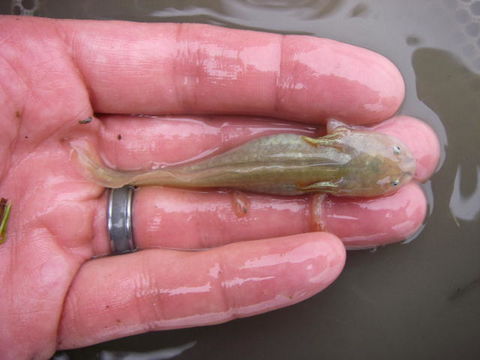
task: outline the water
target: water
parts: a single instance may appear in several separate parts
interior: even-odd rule
[[[345,359],[349,358],[400,359],[479,359],[478,335],[480,330],[480,181],[480,2],[471,0],[424,1],[274,0],[175,1],[65,0],[17,0],[0,4],[0,12],[64,18],[116,19],[163,22],[198,22],[282,33],[307,34],[331,38],[372,49],[392,59],[400,69],[406,81],[407,93],[401,112],[424,120],[438,132],[443,148],[441,167],[432,181],[423,186],[430,203],[430,214],[422,231],[414,241],[370,251],[351,252],[344,272],[335,285],[323,293],[295,306],[259,316],[216,326],[145,334],[59,354],[64,359],[97,359],[103,351],[144,352],[173,348],[196,341],[196,345],[177,355],[182,359],[228,358],[233,359]]]

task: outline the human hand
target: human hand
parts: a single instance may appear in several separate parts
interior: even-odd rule
[[[341,272],[346,254],[343,243],[349,247],[368,247],[399,241],[416,232],[425,217],[426,199],[417,184],[411,183],[389,197],[359,200],[328,197],[320,215],[328,232],[312,232],[311,213],[316,210],[309,197],[287,198],[248,194],[249,212],[240,218],[232,208],[232,194],[218,191],[202,192],[154,187],[136,190],[133,219],[137,252],[108,258],[110,252],[105,217],[106,198],[104,189],[84,178],[77,164],[71,160],[71,141],[82,138],[91,142],[111,165],[124,169],[147,168],[157,163],[172,163],[186,160],[212,149],[224,150],[257,136],[286,131],[312,133],[310,126],[285,122],[290,120],[318,126],[331,116],[352,124],[368,124],[391,118],[403,100],[404,85],[399,73],[387,59],[366,50],[328,40],[299,36],[288,36],[231,30],[201,25],[145,24],[118,22],[62,21],[34,18],[3,17],[0,21],[0,123],[0,195],[11,200],[12,210],[6,242],[0,246],[0,348],[5,359],[47,358],[57,349],[73,348],[143,332],[217,323],[286,306],[307,298],[327,287]],[[376,130],[397,136],[410,147],[417,160],[417,181],[427,180],[436,166],[439,154],[437,139],[429,127],[410,117],[397,117],[379,124]],[[78,124],[94,114],[101,114],[89,124]],[[275,119],[258,123],[255,115]],[[130,114],[169,115],[155,118]],[[189,253],[180,249],[210,249]]]

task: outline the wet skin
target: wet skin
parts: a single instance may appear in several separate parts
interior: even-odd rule
[[[195,161],[190,164],[147,171],[118,171],[101,165],[98,154],[93,153],[90,146],[80,143],[72,143],[80,161],[91,179],[103,187],[118,188],[127,185],[145,186],[156,185],[198,189],[207,188],[231,188],[275,195],[297,195],[320,192],[341,196],[370,197],[391,194],[412,179],[415,172],[415,160],[406,146],[399,140],[387,135],[367,131],[353,130],[338,121],[331,121],[328,126],[329,134],[320,138],[315,138],[293,134],[281,134],[266,136],[253,140],[219,155]]]
[[[372,131],[395,136],[410,149],[417,164],[414,181],[426,181],[438,162],[438,141],[430,128],[418,120],[406,117],[391,118],[402,102],[404,89],[401,76],[393,64],[381,56],[367,50],[324,39],[240,31],[202,25],[155,24],[91,21],[60,21],[38,18],[2,17],[0,21],[0,196],[12,204],[5,242],[0,245],[0,352],[2,359],[48,359],[56,349],[75,348],[143,332],[218,323],[287,306],[317,294],[334,281],[344,266],[346,246],[375,246],[402,240],[417,230],[425,217],[426,201],[420,188],[413,180],[393,194],[370,199],[328,196],[321,212],[327,232],[310,232],[311,195],[286,196],[248,195],[250,210],[240,219],[231,208],[231,194],[220,191],[199,191],[162,187],[142,187],[135,193],[133,225],[138,252],[110,258],[106,229],[104,188],[85,178],[72,158],[71,140],[89,142],[111,168],[147,169],[156,164],[176,164],[216,148],[219,154],[256,138],[283,133],[317,137],[308,124],[323,126],[326,118],[337,118],[351,125],[379,123]],[[100,121],[82,121],[98,114]],[[150,114],[155,118],[125,114]],[[180,250],[203,249],[195,252]]]

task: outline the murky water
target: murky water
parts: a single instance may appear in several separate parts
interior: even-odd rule
[[[413,242],[381,248],[374,252],[350,252],[346,269],[335,285],[323,293],[295,306],[260,316],[217,326],[146,334],[59,354],[59,358],[94,359],[131,350],[132,359],[137,358],[134,352],[161,351],[181,359],[311,359],[315,358],[332,359],[480,359],[480,305],[480,0],[416,0],[396,1],[374,0],[225,0],[221,1],[139,0],[126,1],[114,0],[14,0],[0,4],[0,12],[65,18],[119,19],[141,21],[197,22],[284,33],[308,34],[331,38],[369,48],[387,56],[398,65],[406,80],[407,96],[401,112],[423,119],[438,131],[443,147],[442,166],[431,182],[423,186],[430,200],[431,213],[421,234]]]

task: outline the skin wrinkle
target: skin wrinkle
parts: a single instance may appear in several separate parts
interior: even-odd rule
[[[75,256],[76,261],[77,265],[76,269],[72,275],[70,282],[69,282],[62,300],[60,309],[59,314],[56,325],[56,337],[57,348],[60,348],[62,343],[62,335],[61,331],[65,313],[65,306],[68,301],[69,307],[74,306],[73,313],[74,317],[77,313],[74,309],[78,308],[78,302],[76,296],[72,295],[71,290],[79,273],[86,262],[89,261],[86,257],[79,256]],[[93,220],[91,223],[91,233],[95,235],[95,225]],[[76,324],[75,317],[71,323]]]
[[[148,324],[147,328],[151,330],[148,331],[155,331],[155,322],[157,322],[153,319],[163,319],[167,318],[163,310],[161,301],[158,301],[158,299],[154,299],[151,304],[154,311],[155,316],[149,320],[149,324]]]
[[[4,273],[3,270],[1,275],[2,285],[2,297],[5,298],[9,309],[15,309],[15,296],[13,288],[9,288],[6,284],[13,283],[15,273],[14,269],[16,268],[16,256],[17,250],[14,240],[8,242],[14,245],[10,245],[8,249],[10,250],[10,256],[6,256],[7,259],[6,270]],[[6,338],[8,335],[4,333],[8,330],[0,325],[0,334],[2,334],[2,338]],[[5,255],[0,253],[3,259]],[[3,321],[0,323],[4,323]]]
[[[141,266],[141,269],[139,273],[136,277],[137,281],[134,281],[135,288],[134,291],[135,296],[134,297],[139,321],[139,325],[144,327],[148,331],[154,331],[154,319],[158,319],[158,315],[164,317],[163,313],[158,314],[162,307],[153,306],[151,301],[146,301],[144,300],[152,295],[146,296],[142,294],[149,294],[153,292],[155,298],[159,299],[158,293],[159,285],[155,276],[150,275],[150,271],[155,268],[147,265],[150,263],[148,254],[145,254],[140,262]],[[148,311],[145,311],[145,305],[148,305]],[[148,290],[145,292],[145,288]]]
[[[235,312],[230,311],[226,312],[213,312],[187,316],[174,319],[166,320],[156,324],[155,328],[156,330],[177,329],[185,327],[198,326],[207,323],[211,325],[220,323],[261,313],[266,311],[283,307],[291,303],[292,298],[281,295],[277,295],[272,299],[254,304],[239,307]],[[297,295],[301,296],[304,292],[297,292],[294,297]]]
[[[217,66],[216,62],[216,58],[222,58],[232,60],[239,59],[239,51],[233,50],[228,50],[215,48],[210,51],[210,56],[205,58],[203,67],[205,72],[209,74],[210,80],[213,84],[220,84],[222,79],[234,80],[238,80],[238,76],[243,70],[240,65],[235,65],[225,66],[224,68]],[[215,81],[218,77],[219,82]],[[213,59],[211,56],[213,52]]]
[[[2,52],[3,53],[0,53],[1,59],[3,59],[5,63],[9,66],[10,70],[11,68],[15,74],[17,79],[19,79],[24,86],[25,90],[23,91],[31,91],[32,87],[27,80],[27,78],[22,75],[22,73],[17,70],[17,69],[5,55],[6,53],[4,48]],[[2,87],[6,86],[2,84]],[[16,83],[17,85],[18,87],[18,83]]]
[[[141,327],[145,331],[155,331],[165,327],[165,323],[178,321],[180,319],[169,319],[161,312],[162,306],[161,296],[166,294],[169,292],[162,291],[160,285],[154,280],[147,280],[148,291],[141,290],[145,287],[146,282],[142,280],[139,287],[137,282],[138,289],[134,292],[141,295],[135,296],[137,303],[136,307],[138,315],[139,322],[137,325],[133,325],[134,328]],[[219,312],[221,314],[228,314],[232,318],[236,316],[235,306],[231,305],[231,303],[223,285],[225,272],[223,264],[226,264],[220,258],[214,263],[219,264],[220,268],[218,272],[219,277],[214,277],[210,276],[211,281],[208,282],[209,286],[216,288],[218,290],[213,292],[220,295],[224,300],[222,303],[224,304],[223,311]],[[149,297],[153,297],[157,299],[152,302],[143,300]],[[147,261],[142,261],[143,268],[148,269],[153,267],[146,266]],[[146,312],[141,310],[145,308],[145,303],[149,305],[149,311]],[[155,279],[155,277],[148,275],[144,278]],[[217,252],[215,256],[220,257],[220,253]],[[146,256],[143,258],[150,258]]]
[[[209,246],[208,244],[209,236],[202,231],[202,228],[203,222],[201,218],[198,213],[194,215],[191,215],[189,220],[194,224],[193,228],[194,228],[192,232],[190,233],[195,236],[196,236],[200,248],[208,248]]]
[[[60,49],[64,54],[68,54],[70,56],[64,57],[69,59],[68,66],[71,75],[77,75],[73,78],[77,80],[76,84],[78,88],[84,90],[82,93],[86,95],[85,109],[79,109],[76,114],[71,116],[74,121],[83,119],[93,114],[93,110],[91,104],[91,89],[89,89],[86,79],[79,65],[76,60],[77,56],[76,45],[78,41],[77,38],[75,28],[68,28],[69,31],[66,31],[63,21],[54,21],[54,31],[57,37],[61,42]],[[67,129],[67,134],[72,126],[68,121],[66,122],[59,122],[59,126],[54,132],[49,135],[49,137],[54,138],[54,133],[59,133],[62,128]],[[51,77],[51,74],[47,75]]]
[[[281,106],[282,102],[280,92],[280,85],[284,75],[283,64],[285,56],[284,52],[285,50],[285,41],[286,35],[281,34],[277,36],[278,48],[277,46],[278,56],[278,62],[276,65],[277,70],[273,72],[275,75],[273,80],[274,84],[274,94],[272,102],[272,107],[273,113],[280,113]]]
[[[64,137],[62,135],[58,136],[52,136],[60,133],[62,129],[71,129],[66,125],[69,125],[68,122],[66,124],[59,122],[58,126],[53,130],[51,135],[49,135],[47,139],[43,138],[36,142],[33,148],[30,148],[28,153],[22,158],[18,159],[18,162],[11,167],[16,168],[20,166],[24,161],[28,160],[38,152],[41,153],[41,151],[37,151],[43,146],[49,146],[52,142],[61,147],[62,143],[60,139]]]
[[[19,106],[19,110],[15,110],[20,113],[20,116],[13,121],[17,121],[16,131],[11,140],[9,146],[11,155],[17,153],[14,151],[17,147],[20,131],[23,126],[26,104],[30,95],[31,91],[31,87],[28,86],[25,79],[10,62],[5,56],[1,56],[0,52],[1,59],[5,60],[4,61],[15,74],[17,80],[18,78],[27,90],[24,90],[25,94],[20,97],[23,101],[21,106]],[[7,159],[7,154],[10,152],[4,151],[5,156],[2,159],[2,164],[4,164],[1,175],[3,178],[7,169],[12,168],[12,157]],[[6,88],[1,83],[0,85],[4,89],[4,93],[7,94],[8,92]],[[4,97],[7,98],[7,96]]]
[[[76,205],[71,203],[62,208],[72,213],[76,212],[73,217],[77,217],[83,224],[89,224],[88,229],[83,228],[73,234],[71,233],[62,237],[70,241],[61,248],[65,251],[70,251],[71,255],[82,263],[93,256],[92,246],[88,246],[95,232],[93,226],[94,223],[93,212],[89,211],[84,214],[79,208],[73,209],[71,208]],[[53,233],[62,233],[61,229],[56,229]],[[89,201],[82,200],[86,203]],[[57,238],[61,238],[61,236],[57,236]]]
[[[61,307],[60,315],[56,326],[57,332],[56,334],[57,348],[61,348],[61,344],[63,343],[62,330],[62,325],[65,320],[65,308],[68,301],[68,306],[72,309],[70,313],[70,323],[75,326],[72,330],[72,333],[76,333],[77,331],[75,324],[78,324],[77,315],[81,312],[76,309],[79,309],[78,304],[77,296],[70,291],[74,285],[79,272],[83,265],[79,266],[72,279],[66,291]]]
[[[52,331],[55,335],[54,339],[58,339],[59,337],[59,331],[62,318],[63,311],[58,311],[57,314],[56,321],[54,321],[55,325],[52,330]],[[63,308],[65,300],[67,299],[67,295],[69,287],[67,285],[67,287],[61,302],[60,307]],[[76,272],[77,274],[81,267],[81,265],[76,267],[76,271],[73,276],[74,279]],[[46,300],[42,299],[39,299],[39,302],[43,302]],[[46,260],[50,265],[51,259]],[[47,290],[48,289],[52,288],[50,286],[46,286]],[[52,305],[56,306],[56,302]],[[44,311],[46,312],[51,313],[47,310]],[[72,281],[70,281],[69,284],[72,284]],[[52,286],[53,289],[57,286]],[[56,256],[60,257],[60,254]],[[48,229],[45,230],[49,231]]]
[[[57,312],[57,320],[52,323],[56,325],[51,328],[48,325],[51,323],[45,324],[54,334],[58,334],[59,324],[60,324],[61,312]],[[35,311],[30,313],[40,314],[45,313],[51,314],[51,311],[47,310],[45,306],[45,299],[42,294],[38,294],[39,298],[39,303],[42,304],[43,311]],[[35,268],[30,270],[30,272],[36,273],[37,268],[42,266],[46,264],[49,266],[56,266],[51,264],[54,258],[50,258],[46,260],[41,264]],[[45,237],[50,238],[52,237],[52,234],[48,228],[44,226],[39,229],[44,229],[43,235],[46,231]],[[58,287],[57,284],[48,284],[45,288],[47,292]],[[63,278],[60,274],[55,278],[55,282],[63,282]],[[27,296],[29,301],[31,304],[31,295],[26,289],[26,298]],[[15,298],[16,302],[18,302],[20,294],[16,293]],[[57,258],[64,260],[64,256],[57,255]],[[51,242],[47,241],[45,246],[49,246]],[[51,345],[53,347],[55,341],[57,339],[52,337],[54,341]],[[45,333],[45,330],[40,329],[40,333]],[[61,299],[65,300],[65,293]],[[11,308],[15,308],[14,304]],[[53,348],[52,353],[55,349]],[[48,285],[53,285],[49,287]]]
[[[184,95],[180,94],[186,94],[185,89],[181,83],[183,83],[183,78],[181,82],[180,81],[179,70],[178,66],[179,62],[174,60],[172,70],[173,74],[173,78],[176,79],[173,87],[175,90],[174,96],[176,100],[175,103],[180,104],[183,109],[187,110]],[[176,47],[175,58],[180,60],[181,56],[181,49],[180,44],[182,44],[181,39],[182,39],[183,25],[184,24],[180,23],[176,25],[175,39]]]
[[[8,40],[14,36],[14,31],[9,31],[7,30],[12,30],[7,26],[2,26],[2,24],[0,24],[0,45],[2,45],[8,41]]]
[[[215,54],[213,49],[208,48],[212,44],[205,44],[201,46],[196,42],[188,42],[183,40],[188,34],[184,36],[181,23],[177,32],[177,45],[187,44],[183,46],[177,46],[177,59],[182,59],[185,57],[184,52],[188,53],[190,59],[185,63],[176,60],[173,66],[183,63],[183,72],[189,74],[192,68],[195,70],[194,81],[189,81],[190,89],[186,91],[183,83],[185,78],[177,75],[182,74],[177,66],[174,70],[176,77],[176,92],[185,95],[176,97],[180,99],[181,108],[184,109],[184,113],[192,113],[190,109],[198,107],[198,99],[192,97],[189,99],[185,94],[200,94],[199,86],[203,85],[207,86],[211,83],[216,83],[215,76],[208,69],[215,65],[217,57],[232,59],[226,65],[224,70],[218,69],[218,71],[222,71],[226,74],[230,74],[230,68],[237,73],[248,73],[243,67],[251,65],[243,62],[240,55],[237,50],[223,49],[221,54]],[[274,82],[279,75],[278,69],[275,73],[275,78],[271,80]],[[226,80],[230,75],[226,76],[220,76],[219,80]],[[250,113],[251,111],[246,110],[239,113]],[[227,53],[231,55],[228,56],[219,56]],[[273,89],[277,92],[277,85]],[[207,48],[208,54],[206,54],[205,45]],[[279,65],[281,60],[279,55]],[[212,112],[207,109],[207,113]],[[279,38],[283,39],[283,35]],[[186,49],[183,51],[179,50]]]
[[[55,232],[50,228],[49,223],[44,221],[46,216],[49,217],[53,216],[53,213],[57,211],[58,213],[58,206],[68,205],[71,200],[76,200],[75,198],[71,199],[67,197],[65,200],[60,198],[55,198],[52,202],[49,198],[49,202],[53,204],[58,204],[54,208],[50,207],[51,208],[45,208],[43,212],[36,214],[35,218],[28,220],[25,224],[33,223],[37,222],[42,223],[44,227],[51,233],[53,239],[58,237],[54,236]],[[55,178],[57,180],[52,183],[48,184],[38,184],[43,189],[46,187],[58,186],[54,184],[58,184],[62,185],[65,183],[64,179],[59,180]],[[40,190],[34,193],[37,194],[42,194],[44,191]],[[69,248],[65,246],[64,249]],[[61,238],[64,236],[58,236]]]
[[[283,83],[285,82],[285,76],[286,72],[284,71],[285,53],[286,46],[285,46],[287,35],[279,35],[279,55],[278,70],[274,73],[276,73],[275,80],[275,85],[274,90],[275,88],[273,103],[273,113],[281,113],[283,106],[283,101],[284,103],[283,97],[281,91],[283,87]],[[291,69],[291,73],[295,73],[295,69]]]
[[[108,253],[109,248],[110,244],[107,233],[106,214],[106,208],[105,204],[107,203],[106,191],[99,192],[98,198],[91,199],[96,202],[96,206],[93,206],[94,212],[93,220],[91,226],[91,233],[93,234],[92,243],[92,256],[98,255],[102,255]],[[102,228],[105,229],[101,232],[97,230]],[[132,207],[132,216],[134,216],[133,209]]]
[[[221,303],[225,312],[232,314],[234,313],[234,308],[232,305],[232,300],[228,294],[225,287],[222,286],[222,284],[225,280],[227,276],[226,268],[228,267],[227,262],[223,260],[226,260],[221,252],[216,252],[215,257],[215,264],[219,264],[219,270],[216,277],[211,277],[213,281],[214,287],[220,291],[216,292],[219,293],[221,297]]]
[[[202,76],[204,71],[203,65],[208,56],[204,57],[202,46],[198,46],[198,43],[189,41],[187,35],[184,35],[184,28],[183,24],[179,24],[178,36],[176,44],[177,50],[176,59],[173,63],[175,67],[174,77],[175,79],[177,94],[184,94],[179,96],[181,106],[178,106],[187,114],[195,114],[195,111],[190,110],[199,107],[198,94],[200,94],[199,87],[209,77]],[[180,81],[179,74],[187,74],[181,77],[182,81]],[[186,87],[184,81],[187,81],[188,89]],[[176,65],[182,64],[180,68]],[[181,62],[177,60],[181,58]],[[193,69],[193,75],[191,73]]]

